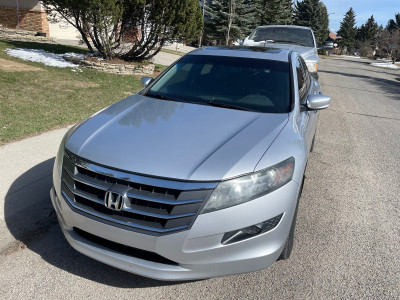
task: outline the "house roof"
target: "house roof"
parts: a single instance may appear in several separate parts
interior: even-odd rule
[[[330,31],[329,34],[329,38],[335,40],[337,39],[337,34],[333,33],[335,32]]]

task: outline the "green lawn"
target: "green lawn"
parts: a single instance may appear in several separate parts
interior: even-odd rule
[[[25,61],[8,56],[4,49],[15,47],[20,48],[43,49],[47,51],[56,53],[77,52],[87,52],[83,48],[58,45],[0,40],[0,60],[3,59],[3,66],[0,65],[0,145],[49,130],[78,122],[93,113],[136,92],[141,89],[140,77],[134,76],[127,76],[108,74],[92,70],[81,68],[83,72],[72,72],[70,68],[64,68],[48,67],[42,64]],[[17,71],[11,67],[5,70],[4,59],[24,64],[28,70],[29,66],[43,69],[39,71],[27,71],[22,65],[22,71]],[[164,66],[157,66],[157,69],[162,70]]]

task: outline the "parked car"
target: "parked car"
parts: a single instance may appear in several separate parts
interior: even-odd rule
[[[142,78],[146,87],[140,92],[110,106],[71,128],[62,140],[54,165],[53,184],[50,195],[64,235],[73,248],[90,257],[126,271],[161,280],[191,280],[254,271],[268,267],[278,259],[288,259],[293,246],[297,210],[309,153],[313,147],[319,110],[328,107],[330,98],[321,94],[318,82],[310,76],[303,58],[290,50],[263,47],[240,47],[209,47],[197,49],[184,56],[155,79]]]
[[[308,69],[316,80],[318,77],[318,68],[319,58],[317,48],[317,44],[315,40],[314,34],[312,29],[308,27],[289,25],[269,25],[267,26],[259,26],[244,40],[243,45],[254,46],[266,46],[276,48],[284,48],[295,51],[301,54],[306,63]]]

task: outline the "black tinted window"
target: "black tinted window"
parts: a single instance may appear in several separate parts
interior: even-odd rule
[[[285,62],[233,57],[187,55],[171,68],[145,95],[162,98],[170,98],[184,102],[191,102],[208,105],[225,104],[248,110],[260,112],[283,113],[290,111],[290,87],[289,64]]]
[[[314,47],[314,40],[311,31],[307,29],[296,28],[278,27],[264,27],[266,28],[259,27],[250,35],[249,39],[257,42],[271,40],[277,43],[292,43],[307,47]]]

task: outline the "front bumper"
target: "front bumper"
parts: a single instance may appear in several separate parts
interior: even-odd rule
[[[50,192],[53,205],[56,211],[61,228],[70,245],[78,251],[92,258],[107,264],[129,272],[160,280],[187,280],[200,279],[254,271],[266,268],[275,262],[279,257],[287,238],[292,221],[300,185],[292,181],[283,187],[267,195],[247,203],[222,210],[198,216],[191,229],[163,236],[152,236],[120,228],[93,218],[85,216],[73,210],[54,187]],[[105,247],[84,238],[75,232],[74,227],[93,235],[123,245],[155,253],[177,264],[167,264],[150,261],[142,258],[133,257]],[[270,231],[242,241],[226,245],[220,244],[224,233],[256,224],[274,217],[283,213],[283,217],[275,228]]]

